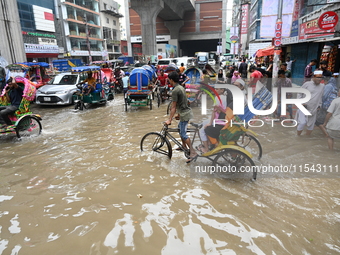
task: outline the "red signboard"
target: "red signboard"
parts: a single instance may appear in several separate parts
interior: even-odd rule
[[[274,41],[273,43],[275,47],[277,47],[281,46],[282,32],[282,21],[277,21],[275,27],[275,34]]]
[[[335,29],[334,27],[326,31],[319,28],[318,25],[318,19],[314,19],[316,20],[313,20],[300,24],[299,36],[299,40],[307,40],[313,38],[329,36],[331,36],[333,32],[334,34]]]
[[[332,11],[329,11],[324,13],[319,17],[318,24],[318,25],[320,29],[327,30],[331,29],[335,27],[338,21],[338,17],[337,13],[336,13]]]
[[[248,33],[248,29],[249,23],[248,25],[249,8],[249,4],[244,4],[246,5],[242,5],[242,9],[241,24],[241,34],[246,34]]]

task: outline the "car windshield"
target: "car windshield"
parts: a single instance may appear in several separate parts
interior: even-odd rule
[[[204,56],[199,56],[198,59],[200,61],[206,61],[206,57]]]
[[[69,75],[58,75],[53,78],[50,82],[49,84],[54,85],[71,85],[76,84],[78,75],[71,74]]]
[[[159,60],[158,63],[158,65],[166,65],[170,64],[170,60]]]

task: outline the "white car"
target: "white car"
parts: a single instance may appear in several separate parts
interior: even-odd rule
[[[209,59],[208,62],[208,64],[212,66],[215,65],[216,65],[216,61],[213,59]]]
[[[75,85],[85,79],[78,74],[66,73],[62,73],[57,75],[47,84],[39,88],[36,93],[36,104],[41,105],[62,105],[73,104],[73,95],[77,92],[77,86]]]

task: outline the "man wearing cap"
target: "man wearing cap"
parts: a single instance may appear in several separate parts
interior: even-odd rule
[[[301,88],[307,89],[311,93],[311,97],[309,101],[304,104],[304,107],[312,114],[309,116],[305,115],[301,110],[298,110],[295,118],[297,122],[297,135],[300,136],[305,126],[307,126],[306,135],[311,135],[312,131],[313,131],[317,115],[317,109],[321,106],[324,87],[324,84],[320,84],[323,78],[323,70],[316,70],[313,75],[312,80],[304,83]],[[306,94],[299,93],[297,98],[304,98]]]
[[[6,73],[5,69],[1,66],[1,62],[0,65],[0,95],[2,91],[6,84]]]
[[[13,77],[10,77],[7,82],[8,86],[6,88],[4,93],[3,93],[10,105],[6,106],[0,106],[0,123],[3,124],[0,129],[5,129],[12,124],[11,119],[10,121],[9,115],[10,115],[16,112],[19,108],[22,99],[23,93],[23,89],[20,87],[18,85]]]
[[[338,89],[340,88],[340,83],[339,80],[340,82],[339,77],[339,73],[333,73],[333,77],[335,78]]]

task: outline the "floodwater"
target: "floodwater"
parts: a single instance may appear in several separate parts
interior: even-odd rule
[[[335,143],[336,152],[327,151],[327,142],[319,130],[315,130],[310,138],[296,136],[294,128],[284,128],[278,123],[264,125],[260,128],[254,128],[263,147],[263,158],[255,164],[293,165],[297,168],[306,164],[326,166],[322,173],[310,172],[259,174],[255,182],[250,181],[250,176],[242,179],[218,178],[192,178],[190,173],[195,165],[207,164],[207,159],[200,158],[190,166],[186,164],[182,152],[174,151],[172,160],[160,155],[141,153],[139,145],[142,136],[148,132],[160,130],[166,117],[166,103],[151,110],[144,108],[124,110],[122,96],[118,95],[116,99],[105,106],[75,112],[71,106],[58,108],[33,106],[33,111],[42,115],[43,132],[41,136],[20,141],[9,135],[0,137],[1,170],[0,189],[0,254],[89,254],[93,255],[108,254],[183,254],[187,255],[214,254],[340,254],[340,179],[326,167],[340,165],[339,153],[340,143]],[[194,108],[196,122],[202,119],[199,108]]]

